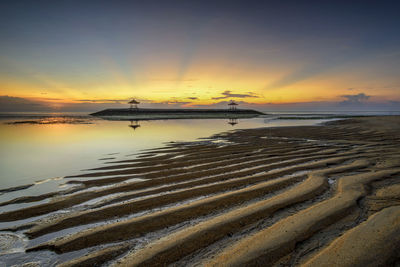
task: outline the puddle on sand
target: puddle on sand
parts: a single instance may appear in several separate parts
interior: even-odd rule
[[[26,244],[27,244],[28,240],[23,236],[15,233],[9,232],[1,232],[0,235],[0,255],[8,254],[13,253],[24,252]]]
[[[29,267],[56,266],[59,262],[59,257],[56,253],[45,250],[42,251],[26,253],[24,252],[19,252],[2,255],[0,255],[0,267],[6,266],[17,267],[23,266],[24,267]]]
[[[0,267],[11,266],[22,266],[26,267],[47,266],[54,266],[55,262],[52,265],[49,255],[40,255],[40,252],[32,258],[32,254],[26,254],[25,249],[28,244],[28,239],[24,235],[8,232],[0,232]],[[41,252],[41,254],[48,254],[52,252]],[[54,254],[53,259],[55,259],[55,254],[51,253]]]

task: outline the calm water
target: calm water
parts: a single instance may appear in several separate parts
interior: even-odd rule
[[[81,170],[100,166],[108,158],[115,160],[134,158],[136,154],[145,149],[163,146],[166,142],[177,141],[194,141],[199,138],[208,137],[217,133],[238,129],[266,127],[302,125],[311,125],[323,122],[339,116],[325,113],[292,113],[288,114],[274,113],[273,115],[250,119],[238,119],[236,125],[230,125],[228,119],[177,120],[141,121],[136,129],[130,127],[131,123],[126,121],[108,121],[75,114],[71,115],[64,115],[60,119],[60,114],[18,114],[14,115],[6,114],[0,115],[0,189],[28,184],[36,183],[35,187],[28,189],[38,193],[59,188],[64,182],[63,176],[79,173]],[[32,120],[36,121],[40,119],[55,120],[52,124],[7,124],[10,122]],[[58,123],[66,120],[80,123]]]

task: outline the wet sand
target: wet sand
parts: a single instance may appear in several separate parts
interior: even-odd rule
[[[103,167],[89,170],[84,174],[67,178],[78,187],[59,193],[50,192],[41,196],[21,197],[0,204],[0,208],[18,204],[28,206],[0,213],[0,222],[9,224],[6,230],[29,238],[25,249],[27,258],[43,253],[50,253],[57,263],[63,266],[92,266],[104,264],[115,266],[269,266],[391,266],[399,263],[400,233],[400,116],[383,116],[350,119],[330,122],[323,126],[284,127],[241,130],[220,134],[201,141],[189,143],[171,143],[161,148],[144,151],[137,159],[120,161],[106,161]]]

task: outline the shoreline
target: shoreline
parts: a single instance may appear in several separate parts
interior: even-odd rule
[[[361,264],[368,254],[375,254],[380,263],[391,263],[398,259],[395,250],[400,244],[398,240],[389,238],[392,234],[400,232],[400,223],[392,219],[392,227],[381,228],[381,234],[375,235],[375,223],[385,225],[386,218],[397,218],[400,193],[396,188],[400,183],[400,116],[339,119],[316,126],[299,126],[247,129],[217,134],[209,138],[220,142],[171,143],[162,148],[143,151],[142,156],[132,160],[112,161],[83,175],[69,177],[71,183],[81,184],[78,190],[33,198],[19,198],[8,204],[31,203],[29,207],[0,214],[0,222],[27,221],[8,230],[31,238],[26,246],[35,256],[50,250],[61,254],[76,251],[74,258],[64,258],[64,266],[70,266],[108,262],[115,266],[129,266],[133,264],[150,266],[168,263],[181,265],[202,264],[216,267],[228,261],[232,264],[269,264],[302,265],[330,264],[340,258],[339,264]],[[356,247],[354,255],[348,255],[338,244],[349,242]],[[370,240],[371,247],[363,249],[362,243]],[[366,233],[361,241],[357,234],[360,230]],[[337,256],[334,260],[328,257],[334,250]],[[39,221],[31,220],[38,216],[45,216]],[[141,181],[130,181],[135,178],[145,179]],[[46,203],[34,204],[47,199]],[[96,253],[85,254],[94,249]],[[59,212],[70,209],[69,213]]]

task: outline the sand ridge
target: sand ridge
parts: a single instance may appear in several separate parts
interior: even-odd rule
[[[400,176],[400,118],[396,116],[358,118],[330,122],[323,126],[286,127],[240,130],[216,135],[207,140],[190,143],[170,143],[166,147],[144,151],[142,155],[132,160],[104,162],[104,167],[89,170],[79,177],[74,175],[67,178],[79,185],[73,190],[57,193],[51,192],[38,196],[26,196],[0,203],[4,207],[17,203],[29,206],[0,213],[0,222],[15,222],[14,226],[7,229],[31,238],[26,251],[30,253],[53,251],[64,257],[59,266],[89,266],[105,264],[115,266],[155,266],[166,265],[237,266],[294,265],[317,266],[362,266],[366,264],[394,264],[398,259],[396,252],[400,244],[399,236]],[[368,241],[369,247],[363,246]]]

